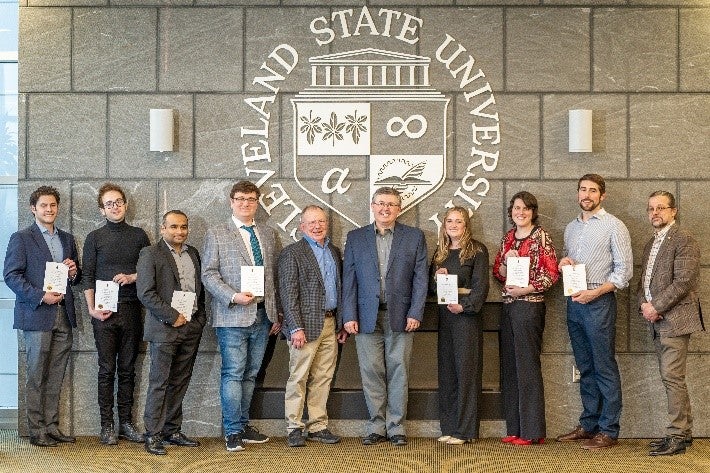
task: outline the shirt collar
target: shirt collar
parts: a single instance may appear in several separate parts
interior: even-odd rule
[[[667,234],[671,228],[675,223],[674,219],[672,222],[667,225],[661,230],[657,232],[654,233],[655,238],[660,239],[664,239]]]
[[[50,236],[54,236],[57,234],[58,230],[57,226],[55,224],[54,228],[54,232],[50,233],[49,229],[48,229],[42,225],[38,224],[40,223],[35,222],[41,233],[46,234]]]
[[[396,224],[396,222],[395,222],[392,227],[388,228],[385,229],[384,234],[391,233],[393,235]],[[377,235],[379,234],[378,227],[375,225],[377,224],[373,222],[373,228],[375,232],[376,236]]]
[[[601,209],[593,214],[590,218],[591,219],[595,218],[602,219],[607,213],[605,209],[601,207]],[[577,218],[578,221],[583,222],[584,222],[583,217],[583,213],[580,213]]]
[[[173,247],[164,240],[164,238],[161,238],[164,243],[172,254],[173,253],[180,255],[185,252],[187,249],[186,243],[181,246],[181,250],[179,252]]]
[[[322,246],[315,241],[315,240],[304,234],[303,237],[311,246],[316,246],[320,248],[324,248],[328,246],[331,238],[327,237],[325,238],[324,243]]]
[[[232,219],[237,228],[241,228],[242,226],[246,226],[248,227],[253,226],[255,225],[255,221],[253,218],[250,223],[243,222],[239,219],[236,216],[232,215]]]

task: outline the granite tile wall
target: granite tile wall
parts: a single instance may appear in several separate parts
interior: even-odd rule
[[[59,224],[75,233],[81,246],[88,232],[103,224],[95,203],[96,190],[106,179],[122,184],[129,196],[128,220],[157,240],[160,214],[171,208],[182,208],[191,216],[191,243],[201,248],[206,228],[229,217],[226,193],[236,179],[260,180],[265,197],[259,216],[281,230],[284,245],[295,235],[298,210],[312,201],[331,165],[325,160],[296,158],[292,99],[312,82],[308,58],[369,48],[431,58],[428,84],[447,98],[446,129],[433,127],[447,144],[445,179],[436,191],[401,217],[403,222],[423,228],[431,251],[436,243],[436,219],[450,200],[472,208],[475,234],[493,254],[508,223],[505,214],[509,197],[523,188],[538,195],[542,225],[549,231],[561,255],[564,227],[578,212],[575,200],[576,178],[593,171],[608,178],[606,208],[626,223],[633,237],[637,279],[643,242],[651,235],[645,214],[646,196],[656,188],[674,191],[680,204],[680,223],[697,235],[702,248],[701,297],[707,306],[710,300],[710,227],[707,220],[710,149],[710,1],[660,1],[536,0],[382,1],[331,8],[312,0],[251,1],[229,0],[29,0],[20,2],[20,226],[30,223],[27,195],[40,184],[56,185],[63,194]],[[619,291],[617,348],[625,395],[621,436],[633,437],[659,436],[665,424],[664,397],[650,340],[628,290]],[[572,354],[566,329],[564,301],[559,286],[549,292],[543,360],[549,436],[574,426],[580,407],[578,385],[571,383]],[[82,435],[99,433],[96,393],[96,357],[91,326],[84,308],[64,389],[62,422],[67,431]],[[185,432],[197,435],[220,436],[218,381],[220,360],[212,329],[206,329],[186,405]],[[688,380],[692,393],[696,436],[710,436],[710,337],[704,334],[692,338]],[[371,171],[363,157],[346,156],[350,189],[323,195],[324,202],[358,222],[367,221]],[[175,151],[163,153],[149,152],[148,109],[166,107],[176,109]],[[567,110],[576,108],[593,109],[594,148],[592,153],[567,152]],[[423,333],[416,336],[413,388],[435,387],[436,335]],[[345,347],[336,386],[355,389],[361,384],[353,344]],[[279,344],[266,385],[283,387],[287,374],[285,345]],[[486,338],[486,386],[495,390],[498,382],[495,339]],[[148,363],[141,355],[135,419],[141,425]],[[353,224],[333,211],[331,229],[334,240],[342,244]],[[489,146],[488,169],[473,165],[482,142]],[[24,407],[24,348],[20,337],[20,409]],[[405,146],[379,150],[383,154],[416,153],[417,147]],[[460,56],[446,68],[436,55],[449,56],[458,48]],[[505,429],[501,421],[483,430],[499,436]],[[392,104],[391,110],[404,115],[407,105]],[[494,283],[488,300],[498,300],[498,286]],[[282,435],[282,424],[275,422],[270,433]],[[291,69],[294,50],[299,64]],[[483,107],[489,93],[495,100]],[[439,49],[450,38],[448,50]]]

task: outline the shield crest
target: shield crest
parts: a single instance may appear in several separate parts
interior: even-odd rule
[[[347,193],[353,181],[368,180],[370,193],[382,186],[395,187],[402,195],[402,212],[408,211],[441,186],[446,176],[446,118],[449,99],[429,86],[428,71],[431,58],[369,48],[309,58],[311,69],[311,86],[298,94],[291,100],[294,114],[294,176],[298,186],[357,227],[369,222],[359,221],[352,209],[338,208],[331,204],[330,193]],[[317,178],[312,177],[315,169],[319,170]]]

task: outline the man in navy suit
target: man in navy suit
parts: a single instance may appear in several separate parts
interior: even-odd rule
[[[59,209],[60,195],[56,188],[42,185],[30,195],[30,208],[35,218],[35,223],[11,236],[7,249],[4,270],[4,279],[9,288],[16,294],[13,328],[23,330],[26,347],[26,406],[30,440],[33,445],[44,447],[56,446],[58,442],[73,443],[75,438],[61,433],[58,426],[60,392],[72,345],[72,327],[76,327],[75,309],[73,295],[69,285],[79,284],[81,275],[79,267],[77,249],[73,235],[58,229],[55,224]],[[68,281],[66,294],[44,290],[45,269],[48,262],[62,263],[68,267]]]
[[[383,187],[376,190],[372,198],[371,207],[375,223],[352,231],[347,236],[343,274],[342,315],[345,331],[356,336],[356,344],[365,398],[369,413],[366,436],[362,439],[363,445],[372,445],[389,440],[396,446],[407,445],[404,423],[406,417],[408,396],[408,378],[414,331],[419,327],[423,316],[428,280],[428,263],[425,239],[422,231],[396,222],[401,209],[401,196],[395,188]]]

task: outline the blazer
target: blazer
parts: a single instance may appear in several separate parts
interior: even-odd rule
[[[57,311],[56,305],[49,305],[42,302],[45,292],[43,288],[46,263],[53,261],[49,248],[37,224],[33,223],[28,227],[12,234],[7,248],[3,274],[4,281],[16,296],[13,328],[31,331],[52,331],[55,322]],[[55,227],[60,239],[63,249],[63,255],[62,260],[69,258],[77,263],[77,274],[73,281],[69,280],[69,285],[78,285],[81,280],[77,248],[74,236]],[[74,295],[68,286],[64,299],[65,308],[71,327],[76,327],[76,317]]]
[[[663,337],[674,337],[704,330],[704,326],[697,289],[699,278],[700,250],[697,241],[675,223],[669,230],[660,247],[654,263],[650,283],[651,302],[656,310],[664,318],[650,325]],[[646,301],[643,286],[646,275],[646,268],[654,238],[652,237],[645,245],[643,254],[642,273],[638,286],[637,294],[639,306]]]
[[[211,296],[212,326],[217,327],[248,327],[256,321],[257,304],[253,303],[245,306],[231,302],[232,295],[241,291],[241,266],[253,266],[250,254],[234,221],[230,219],[227,223],[207,230],[203,253],[204,263],[202,271],[202,282]],[[255,222],[264,263],[265,291],[264,301],[268,319],[277,323],[280,311],[280,302],[277,296],[277,267],[280,248],[276,230],[266,225]]]
[[[405,330],[407,317],[422,321],[428,286],[428,265],[427,250],[424,235],[421,230],[396,222],[386,275],[387,304],[391,330],[400,332]],[[360,333],[372,333],[375,328],[380,300],[380,277],[374,223],[352,231],[347,234],[343,271],[342,322],[357,321]]]
[[[326,305],[325,288],[323,278],[314,253],[308,241],[304,238],[288,246],[280,253],[278,266],[279,288],[284,317],[282,332],[290,341],[291,331],[297,328],[304,328],[307,342],[317,339],[322,332]],[[329,242],[328,247],[336,263],[336,291],[338,308],[341,302],[342,259],[340,249]],[[336,309],[336,332],[342,328],[342,317]]]
[[[195,269],[195,287],[197,298],[197,310],[192,316],[191,321],[177,328],[172,326],[179,316],[179,312],[171,306],[173,291],[182,290],[180,283],[178,268],[173,256],[165,241],[161,238],[155,245],[145,247],[140,251],[137,267],[137,277],[136,286],[138,298],[148,311],[144,326],[144,340],[151,342],[173,342],[184,339],[192,334],[201,334],[206,321],[205,300],[205,295],[200,279],[200,259],[198,251],[193,246],[187,245],[187,252],[193,262]]]

